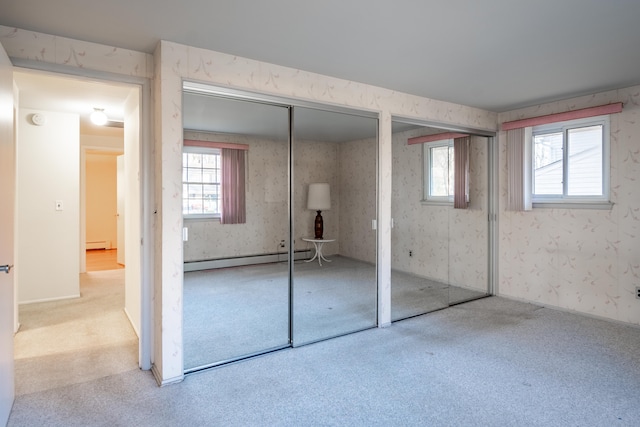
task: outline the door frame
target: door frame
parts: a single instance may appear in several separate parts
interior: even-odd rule
[[[139,87],[140,125],[139,142],[138,146],[140,158],[140,209],[141,213],[140,280],[140,302],[139,367],[143,370],[150,370],[153,362],[153,312],[152,301],[154,272],[153,265],[154,241],[153,228],[154,200],[153,141],[152,134],[151,81],[147,78],[67,66],[63,65],[16,58],[12,59],[13,67],[58,74],[62,77],[79,77],[99,80],[109,83],[121,83]]]
[[[16,150],[15,126],[17,103],[15,95],[16,91],[13,79],[13,63],[0,43],[0,77],[2,81],[2,89],[0,89],[1,103],[0,107],[2,115],[0,126],[0,154],[7,156],[0,159],[1,169],[7,178],[2,187],[4,197],[11,201],[2,204],[2,227],[3,231],[0,264],[12,266],[15,262],[15,214]],[[15,397],[14,338],[17,321],[15,309],[17,303],[15,279],[15,274],[12,268],[6,272],[0,272],[0,294],[0,359],[0,425],[7,424]]]

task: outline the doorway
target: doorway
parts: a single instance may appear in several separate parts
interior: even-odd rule
[[[113,83],[27,70],[16,70],[14,78],[19,91],[19,119],[17,123],[18,213],[16,250],[21,270],[17,271],[20,328],[16,338],[16,375],[18,392],[29,392],[47,387],[46,377],[58,379],[49,386],[73,383],[93,376],[120,372],[129,368],[137,369],[139,364],[136,320],[139,324],[140,309],[126,310],[138,302],[126,301],[127,281],[124,269],[86,273],[86,248],[97,243],[87,240],[85,182],[85,162],[87,152],[120,150],[139,165],[139,112],[140,95],[138,86]],[[38,188],[42,207],[35,203],[31,213],[39,220],[47,219],[53,222],[45,229],[38,229],[29,223],[29,215],[19,214],[26,205],[20,202],[33,193],[24,184],[30,182]],[[111,127],[94,128],[84,120],[95,107],[103,107],[110,116]],[[40,273],[48,276],[46,281],[38,281],[28,273],[37,269],[27,269],[30,264],[39,266]],[[138,134],[127,142],[126,129],[122,125],[132,119],[131,126]],[[41,352],[43,342],[53,342],[57,350],[47,353]],[[132,206],[140,205],[139,191],[130,195]],[[87,338],[95,334],[102,347],[100,351]],[[110,239],[103,239],[103,250],[112,245]],[[140,258],[134,258],[133,265],[139,271]],[[39,283],[47,283],[47,293],[39,287]],[[121,109],[119,116],[113,109],[115,104]],[[139,293],[140,278],[134,281]],[[63,260],[58,259],[62,252],[67,257]],[[44,121],[34,121],[35,114]],[[61,127],[68,133],[59,135]],[[137,176],[137,171],[131,171],[130,176]],[[83,329],[85,336],[77,335]]]

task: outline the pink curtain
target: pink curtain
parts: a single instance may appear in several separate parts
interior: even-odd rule
[[[245,183],[245,151],[235,149],[221,148],[222,172],[221,182],[222,192],[222,205],[221,224],[238,224],[246,222]]]
[[[459,209],[467,209],[469,197],[469,144],[470,138],[469,136],[454,138],[454,208]]]
[[[527,154],[527,148],[526,139],[532,136],[527,136],[524,128],[518,128],[507,131],[507,198],[506,209],[510,211],[527,211],[532,209],[531,194],[531,189],[526,176],[531,173],[529,163],[530,158]]]

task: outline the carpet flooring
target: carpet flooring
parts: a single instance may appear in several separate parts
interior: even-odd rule
[[[184,365],[187,370],[289,345],[289,287],[287,263],[273,263],[239,267],[189,272],[184,275]],[[376,270],[374,265],[341,256],[331,256],[332,261],[321,266],[316,262],[298,261],[294,264],[292,310],[292,345],[297,346],[373,327],[377,324],[377,301]],[[392,319],[396,320],[422,314],[446,307],[451,303],[485,296],[486,293],[456,287],[400,272],[394,271],[392,275]]]
[[[601,426],[638,426],[640,419],[640,328],[512,301],[498,297],[489,297],[398,322],[387,328],[376,328],[305,346],[281,351],[188,376],[182,383],[158,388],[149,372],[136,370],[44,391],[19,395],[15,402],[9,426],[223,426]]]
[[[16,376],[16,395],[19,396],[49,389],[53,389],[128,371],[138,369],[138,339],[124,311],[124,269],[118,270],[89,272],[80,275],[81,298],[23,305],[19,307],[20,328],[14,339],[15,370]]]

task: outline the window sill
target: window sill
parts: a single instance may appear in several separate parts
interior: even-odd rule
[[[604,210],[611,210],[614,204],[611,202],[565,202],[533,202],[532,205],[533,208],[541,208],[564,209],[581,209]]]
[[[220,216],[183,216],[183,220],[186,222],[207,222],[220,221]]]
[[[421,204],[424,206],[453,206],[453,201],[443,200],[442,201],[436,200],[421,200]]]

